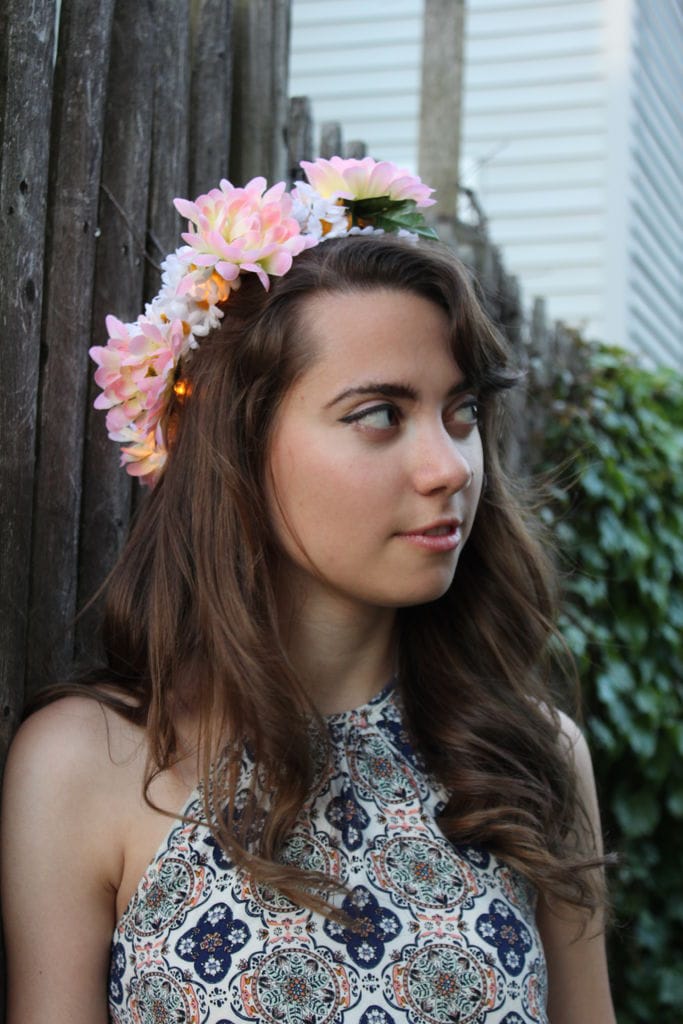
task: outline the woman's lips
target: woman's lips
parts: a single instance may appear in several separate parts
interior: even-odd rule
[[[413,531],[408,531],[397,535],[412,544],[425,550],[436,552],[448,552],[457,548],[461,541],[461,534],[460,523],[456,521],[450,521],[428,525]]]

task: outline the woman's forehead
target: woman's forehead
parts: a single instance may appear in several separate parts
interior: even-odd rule
[[[442,379],[447,388],[458,382],[461,374],[452,350],[451,327],[446,313],[433,302],[404,289],[378,289],[317,295],[308,299],[302,309],[302,324],[312,360],[305,375],[310,382],[360,384],[369,380],[409,382],[424,379]]]

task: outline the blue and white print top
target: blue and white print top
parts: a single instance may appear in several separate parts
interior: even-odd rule
[[[236,870],[203,824],[175,823],[118,923],[113,939],[109,983],[110,1024],[237,1024],[241,1022],[289,1024],[547,1024],[545,960],[535,922],[535,892],[521,876],[481,848],[452,846],[435,821],[447,795],[426,773],[404,730],[397,690],[391,685],[363,708],[327,717],[332,753],[317,793],[288,841],[283,860],[330,874],[349,890],[342,906],[363,925],[352,931],[298,905]],[[184,812],[200,820],[201,799],[196,792]]]

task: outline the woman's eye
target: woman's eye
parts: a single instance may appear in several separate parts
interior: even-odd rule
[[[448,422],[457,428],[471,428],[477,425],[479,418],[479,403],[475,398],[471,398],[460,404],[451,411],[448,417]]]
[[[342,422],[349,423],[359,423],[361,426],[379,430],[385,430],[390,429],[398,425],[399,421],[399,415],[398,411],[394,406],[386,404],[376,406],[360,410],[342,418]]]

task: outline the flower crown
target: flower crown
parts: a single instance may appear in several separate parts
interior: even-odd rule
[[[130,474],[153,486],[167,458],[162,423],[171,393],[184,394],[184,382],[178,379],[178,365],[221,320],[231,291],[239,287],[241,273],[255,273],[267,291],[271,278],[287,274],[297,254],[325,240],[345,235],[391,232],[417,240],[418,236],[437,238],[418,209],[435,203],[430,194],[435,191],[391,162],[334,158],[300,163],[309,181],[297,183],[288,194],[283,181],[268,189],[264,177],[253,178],[245,187],[236,187],[224,179],[217,188],[193,201],[174,199],[176,210],[188,220],[188,231],[181,236],[185,244],[161,262],[162,288],[134,323],[124,323],[112,315],[106,317],[108,344],[90,348],[89,353],[96,364],[95,381],[102,391],[95,401],[95,408],[107,410],[106,423],[109,438],[122,444],[121,463]]]

